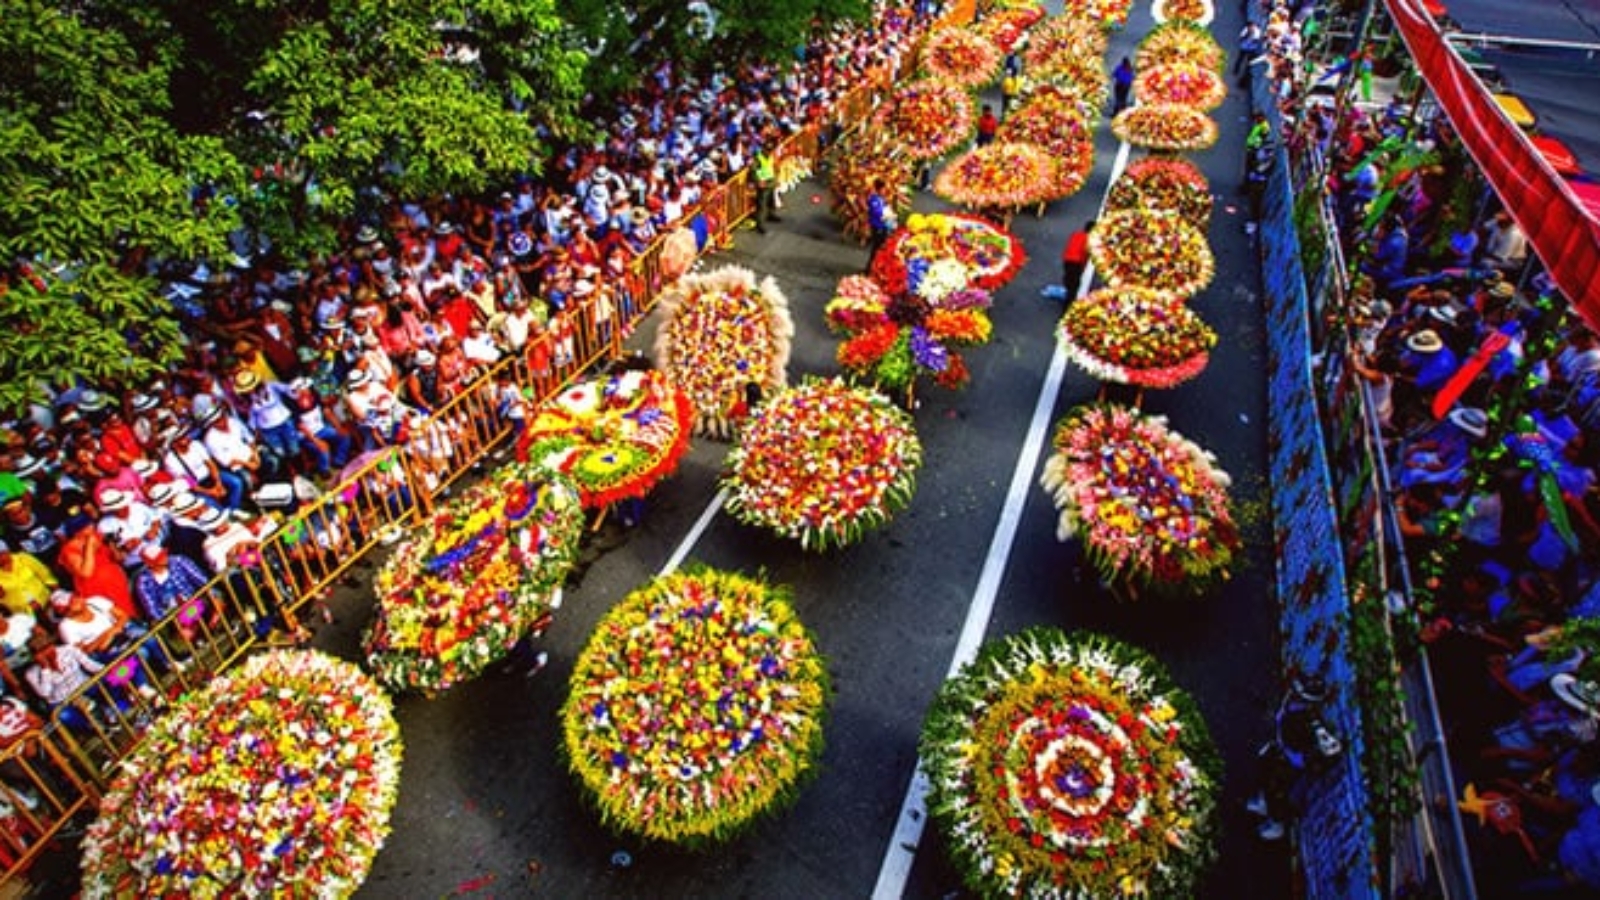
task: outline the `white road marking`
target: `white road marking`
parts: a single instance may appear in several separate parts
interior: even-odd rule
[[[729,490],[725,487],[719,490],[699,517],[658,574],[658,577],[672,573],[681,565],[729,497]]]

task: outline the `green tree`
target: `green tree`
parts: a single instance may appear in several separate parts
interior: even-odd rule
[[[237,164],[218,138],[180,135],[169,123],[168,69],[161,58],[141,59],[121,35],[95,26],[51,4],[27,0],[10,4],[0,22],[0,252],[8,283],[0,300],[0,408],[15,409],[37,391],[40,380],[60,381],[80,375],[104,383],[120,383],[154,374],[177,354],[177,323],[144,264],[149,260],[215,257],[226,251],[228,234],[240,221],[233,207],[199,200],[193,188],[206,183],[227,189],[238,173]]]

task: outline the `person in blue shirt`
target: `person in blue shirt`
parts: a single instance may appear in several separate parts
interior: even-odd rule
[[[890,200],[888,186],[882,178],[873,180],[867,202],[867,212],[869,231],[868,253],[867,262],[869,268],[878,251],[883,245],[893,230],[895,223],[895,214]]]

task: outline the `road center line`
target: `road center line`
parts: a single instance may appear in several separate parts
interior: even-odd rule
[[[974,658],[986,633],[1014,540],[1051,423],[1050,418],[1064,378],[1067,357],[1057,342],[1015,467],[1004,504],[945,679],[949,679]],[[895,830],[886,849],[872,896],[874,900],[899,900],[903,895],[927,819],[926,802],[929,785],[920,757],[900,809]],[[1125,142],[1119,146],[1106,192],[1126,167],[1131,147]],[[1092,284],[1094,273],[1091,263],[1080,283],[1080,291]],[[1103,195],[1099,209],[1103,213],[1106,199]]]

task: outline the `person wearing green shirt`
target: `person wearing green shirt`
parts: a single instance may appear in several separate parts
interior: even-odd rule
[[[777,137],[774,133],[763,137],[761,144],[752,161],[752,171],[756,192],[755,211],[754,215],[756,230],[761,233],[765,233],[765,221],[777,222],[782,220],[772,212],[776,181],[775,161],[770,147]]]

